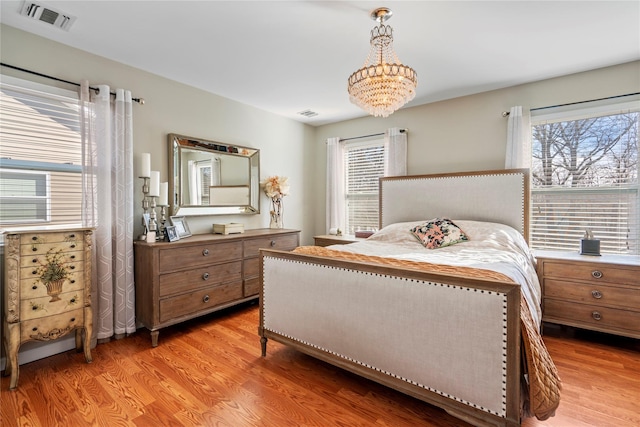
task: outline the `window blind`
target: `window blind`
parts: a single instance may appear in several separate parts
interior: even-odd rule
[[[8,226],[81,224],[82,187],[82,151],[80,129],[80,108],[77,93],[4,76],[0,85],[0,189],[0,225]]]
[[[346,213],[347,217],[346,226],[347,233],[353,234],[358,230],[372,230],[378,228],[379,192],[379,178],[384,175],[384,140],[376,140],[363,143],[355,143],[346,145],[344,153],[345,165],[345,178]]]
[[[533,248],[578,251],[580,247],[580,240],[588,228],[600,242],[601,252],[638,255],[640,240],[640,203],[638,177],[639,102],[629,104],[604,106],[577,111],[562,111],[543,116],[532,116],[532,231],[531,242]]]

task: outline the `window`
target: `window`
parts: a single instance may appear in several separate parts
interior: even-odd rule
[[[0,190],[0,226],[81,224],[82,182],[80,120],[78,95],[73,92],[3,76],[0,85]]]
[[[577,251],[586,230],[591,230],[600,243],[602,253],[639,254],[640,226],[640,206],[638,172],[639,102],[600,106],[578,111],[560,111],[543,115],[532,115],[532,248]]]
[[[379,178],[384,176],[384,165],[385,159],[384,140],[379,140],[346,144],[344,151],[345,189],[346,207],[345,211],[346,217],[346,230],[347,234],[353,234],[358,230],[370,230],[377,229],[379,222],[378,216],[379,206]]]
[[[45,222],[49,220],[49,173],[28,172],[17,170],[8,169],[6,170],[0,170],[0,187],[2,190],[2,194],[0,198],[0,223],[14,223]]]

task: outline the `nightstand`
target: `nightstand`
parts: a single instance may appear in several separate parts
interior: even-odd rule
[[[589,256],[574,253],[550,251],[534,251],[538,262],[537,269],[542,288],[543,302],[543,321],[626,336],[640,339],[640,257],[615,255]]]
[[[356,242],[365,240],[367,239],[362,238],[358,238],[353,235],[340,235],[342,236],[334,235],[319,235],[314,237],[314,245],[324,247],[338,244],[342,245]]]

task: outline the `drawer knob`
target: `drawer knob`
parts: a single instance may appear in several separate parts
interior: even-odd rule
[[[597,290],[593,290],[592,292],[591,290],[592,297],[596,299],[601,299],[603,295],[602,294],[601,292]]]
[[[39,261],[37,260],[39,259],[36,258],[32,259],[33,264],[34,263],[37,263]]]
[[[73,244],[69,247],[74,248],[77,246],[74,244]]]
[[[274,240],[273,239],[270,243],[270,244],[272,247],[276,245],[276,241]]]
[[[208,249],[204,249],[202,252],[203,256],[207,256],[209,255],[209,251]]]
[[[33,236],[32,239],[33,241],[37,241],[38,239],[38,237],[37,236]]]
[[[603,277],[603,273],[602,272],[598,270],[595,270],[591,272],[592,277],[596,279],[599,279]]]
[[[71,319],[70,321],[72,322],[75,322],[76,318],[74,317],[72,318]]]
[[[32,251],[34,251],[34,252],[38,250],[37,247],[33,246],[35,247],[32,247]]]
[[[600,321],[602,318],[602,314],[597,311],[593,311],[592,314],[592,318],[597,321]]]
[[[32,330],[34,332],[35,332],[39,329],[37,327],[33,327]]]
[[[209,274],[210,273],[206,272],[202,275],[203,280],[208,280],[209,276]]]
[[[210,299],[210,296],[209,295],[205,295],[203,298],[203,302],[206,303],[208,303]]]
[[[75,234],[70,234],[69,237],[71,238],[75,238]]]
[[[73,278],[71,281],[70,279],[70,283],[72,283],[72,284],[76,282]]]
[[[32,288],[34,290],[38,289],[37,288],[37,285],[33,285]]]

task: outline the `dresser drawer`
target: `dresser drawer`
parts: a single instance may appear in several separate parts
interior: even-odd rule
[[[82,244],[84,241],[84,231],[66,231],[62,232],[48,232],[44,233],[38,232],[20,234],[20,245],[31,245],[46,244],[59,243],[63,242],[73,244]]]
[[[22,340],[49,340],[56,339],[70,332],[76,328],[84,326],[84,313],[82,308],[56,316],[49,316],[37,319],[23,321],[20,326],[21,336]]]
[[[244,260],[244,278],[246,279],[255,277],[259,277],[260,265],[260,258],[250,258]]]
[[[43,238],[39,241],[34,241],[26,243],[23,243],[25,239],[21,239],[20,252],[20,256],[43,255],[50,251],[75,252],[79,251],[82,252],[84,248],[84,244],[81,236],[70,240],[65,240],[62,238],[56,240],[52,239],[50,234]]]
[[[256,295],[260,292],[260,278],[258,277],[252,277],[254,278],[246,279],[244,281],[244,296],[247,297],[251,296]]]
[[[604,283],[635,285],[640,285],[640,276],[637,269],[627,268],[623,266],[615,266],[584,262],[574,263],[566,263],[550,261],[544,261],[544,276],[549,277],[563,279],[568,279],[592,283]]]
[[[204,266],[214,263],[237,260],[242,258],[242,241],[235,242],[216,243],[180,247],[176,250],[170,248],[159,250],[159,268],[160,272],[169,272],[186,269],[191,267]]]
[[[603,307],[595,305],[583,304],[549,299],[545,299],[543,320],[547,321],[557,321],[575,326],[580,326],[592,329],[606,330],[609,328],[617,330],[624,330],[635,333],[640,334],[640,312],[627,310]]]
[[[209,287],[226,282],[239,281],[242,279],[242,261],[236,261],[227,263],[219,264],[173,273],[162,274],[159,279],[160,284],[159,288],[161,297],[185,292],[205,286]]]
[[[164,322],[184,316],[211,309],[218,305],[238,299],[242,298],[242,281],[238,281],[208,288],[160,300],[160,321]]]
[[[640,311],[640,288],[633,289],[610,286],[603,284],[588,284],[550,279],[544,279],[544,294],[545,298],[552,298],[596,305],[607,306],[617,308],[625,308]]]
[[[22,267],[20,273],[22,280],[32,280],[30,279],[38,280],[40,276],[38,270],[38,266],[32,265],[34,266]],[[82,273],[84,266],[84,262],[70,262],[65,264],[69,273]]]
[[[20,267],[36,267],[47,264],[46,252],[44,253],[37,252],[31,253],[21,257],[20,262]],[[62,251],[61,256],[62,254],[61,261],[66,264],[73,263],[76,265],[79,263],[82,264],[84,260],[84,252],[76,250],[74,251]]]
[[[31,277],[33,278],[22,279],[20,283],[20,293],[22,299],[28,299],[47,296],[47,290],[45,284],[40,281],[37,277]],[[83,271],[78,271],[70,274],[70,275],[65,281],[62,286],[62,292],[66,292],[76,290],[81,290],[84,288]]]
[[[24,299],[20,301],[20,317],[22,321],[60,314],[79,308],[83,307],[83,291],[73,291],[61,293],[58,300],[52,301],[52,297],[48,296],[30,299]]]
[[[273,249],[287,251],[294,249],[298,246],[298,234],[293,234],[289,235],[264,237],[264,238],[249,239],[244,242],[244,257],[253,257],[259,255],[259,249],[263,248],[266,249]]]

